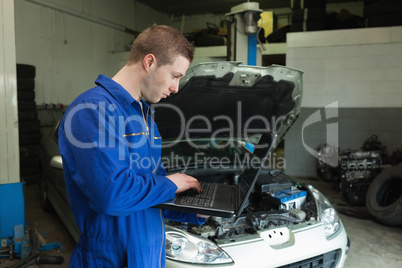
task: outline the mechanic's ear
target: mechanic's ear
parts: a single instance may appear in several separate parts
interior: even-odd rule
[[[148,71],[149,70],[152,68],[156,67],[156,59],[154,55],[152,54],[148,54],[144,57],[143,61],[144,69]]]

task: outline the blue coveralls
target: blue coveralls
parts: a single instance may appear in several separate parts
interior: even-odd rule
[[[206,221],[193,214],[165,211],[151,207],[173,198],[177,189],[176,185],[165,177],[166,172],[161,161],[161,138],[156,126],[150,115],[150,107],[142,101],[143,108],[126,90],[113,80],[100,74],[95,82],[97,86],[81,94],[67,109],[59,127],[59,149],[62,157],[67,191],[76,222],[82,233],[70,259],[69,267],[108,267],[164,267],[166,263],[164,217],[180,221],[201,224]]]

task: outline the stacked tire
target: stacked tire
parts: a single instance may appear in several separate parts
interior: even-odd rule
[[[366,27],[381,27],[394,26],[398,26],[402,25],[402,2],[399,0],[364,0],[364,18]]]
[[[35,83],[36,69],[34,65],[21,64],[17,64],[17,87],[18,109],[19,136],[20,160],[20,173],[21,181],[31,184],[37,183],[40,173],[40,167],[39,154],[41,135],[41,126],[36,106],[35,97]]]
[[[402,226],[402,165],[396,165],[383,170],[373,181],[368,188],[366,199],[366,206],[370,214],[381,223],[391,226]]]
[[[302,32],[309,31],[326,30],[328,22],[328,15],[326,12],[326,0],[291,0],[292,17],[291,32]]]

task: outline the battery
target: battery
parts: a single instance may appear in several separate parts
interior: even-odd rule
[[[271,196],[278,200],[284,205],[285,205],[287,210],[297,209],[301,209],[301,208],[304,203],[306,199],[307,193],[303,190],[296,189],[292,190],[285,190],[278,192],[276,192]]]

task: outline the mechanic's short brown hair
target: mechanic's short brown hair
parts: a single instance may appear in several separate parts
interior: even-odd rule
[[[158,65],[172,64],[176,56],[180,55],[192,62],[194,55],[195,48],[193,44],[188,41],[178,30],[170,26],[153,24],[137,36],[131,47],[131,53],[127,64],[133,64],[143,59],[148,54],[153,54],[156,58]]]

